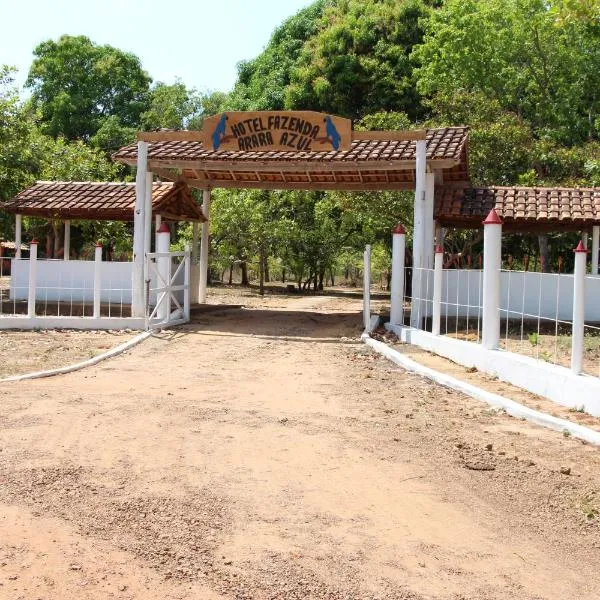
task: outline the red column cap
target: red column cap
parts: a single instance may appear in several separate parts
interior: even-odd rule
[[[96,244],[96,248],[102,248],[103,246],[101,242],[99,240]]]
[[[443,254],[444,252],[443,248],[442,246],[438,244],[435,248],[435,253],[438,254]]]
[[[35,239],[31,240],[30,245],[34,244],[38,244],[38,241],[34,238]]]
[[[399,223],[392,229],[392,233],[395,234],[399,234],[401,235],[406,234],[406,233],[405,229],[401,223]]]
[[[170,230],[168,226],[165,222],[162,222],[158,230],[157,229],[157,233],[170,233]]]
[[[580,240],[578,246],[574,249],[574,253],[587,253],[588,251],[583,242],[583,240]]]
[[[484,225],[490,225],[494,224],[497,225],[501,225],[504,223],[503,222],[498,215],[494,208],[489,212],[489,213],[486,218],[483,222]]]

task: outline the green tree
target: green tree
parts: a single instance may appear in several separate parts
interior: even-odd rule
[[[450,97],[458,91],[477,93],[528,123],[538,137],[550,136],[557,140],[571,144],[598,137],[597,116],[600,112],[600,22],[597,11],[593,18],[576,9],[584,7],[585,1],[539,0],[446,0],[441,8],[433,12],[425,25],[426,31],[424,42],[413,51],[413,58],[420,66],[417,70],[418,88],[421,93],[434,98]]]
[[[326,9],[319,23],[319,29],[304,45],[293,71],[291,84],[286,92],[286,106],[290,108],[308,108],[330,112],[353,118],[360,118],[366,114],[380,110],[404,111],[413,119],[422,115],[422,107],[409,59],[413,47],[421,42],[423,35],[423,26],[429,14],[427,3],[419,0],[338,0]]]
[[[88,37],[63,35],[57,41],[51,40],[44,41],[35,48],[33,61],[26,84],[32,91],[32,104],[39,109],[44,132],[53,137],[63,136],[70,140],[79,139],[87,141],[99,131],[106,119],[112,116],[117,117],[122,127],[138,127],[142,113],[148,108],[149,87],[151,80],[136,56],[107,45],[96,45]]]
[[[195,90],[186,88],[183,82],[177,80],[175,84],[170,85],[160,82],[156,83],[151,90],[149,108],[141,116],[141,127],[148,130],[164,128],[177,129],[188,128],[193,121],[197,121],[203,111],[203,97]]]

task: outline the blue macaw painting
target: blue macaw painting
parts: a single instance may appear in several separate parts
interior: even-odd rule
[[[225,136],[227,121],[228,118],[227,115],[223,114],[216,127],[212,135],[213,147],[215,151],[219,149],[222,140]]]
[[[326,124],[326,134],[328,139],[330,140],[333,147],[336,151],[339,150],[340,145],[341,141],[341,137],[339,133],[336,128],[334,122],[329,115],[323,120]]]

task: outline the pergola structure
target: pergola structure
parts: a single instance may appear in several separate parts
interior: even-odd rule
[[[592,250],[591,271],[594,276],[598,274],[600,242],[600,188],[521,187],[509,187],[497,186],[470,188],[445,186],[436,192],[434,216],[439,226],[463,229],[480,229],[482,222],[493,208],[502,219],[504,231],[508,233],[542,234],[555,231],[566,232],[592,232]]]
[[[134,246],[134,313],[140,312],[143,306],[143,272],[144,224],[151,217],[144,213],[144,196],[154,174],[170,181],[184,182],[191,187],[203,190],[203,215],[209,220],[211,190],[217,188],[248,188],[290,190],[336,190],[361,191],[384,190],[416,190],[413,262],[424,267],[433,265],[434,231],[434,191],[436,185],[467,186],[469,181],[467,148],[468,128],[463,126],[413,131],[395,131],[351,132],[351,139],[337,149],[290,151],[279,147],[248,150],[207,147],[207,131],[162,131],[139,133],[137,142],[121,149],[112,156],[116,160],[137,168],[136,185],[137,192]],[[199,301],[205,303],[208,261],[208,221],[203,224],[201,241]],[[212,134],[218,144],[235,136],[225,134],[226,118],[239,118],[239,113],[224,115]],[[252,117],[243,122],[257,129],[277,118],[265,113],[264,119],[253,112]],[[303,122],[299,116],[295,124],[301,128]]]
[[[64,222],[64,260],[70,260],[70,225],[73,220],[134,221],[136,194],[135,183],[37,181],[8,201],[0,204],[0,209],[16,215],[15,240],[16,258],[21,258],[22,238],[22,216],[29,216]],[[205,218],[185,183],[161,182],[153,182],[152,187],[150,212],[155,215],[158,228],[162,219],[173,221],[190,221],[194,223],[204,222]]]

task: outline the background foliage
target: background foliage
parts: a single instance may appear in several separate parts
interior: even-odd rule
[[[600,0],[318,0],[281,23],[259,56],[239,63],[237,81],[231,92],[199,92],[178,81],[173,84],[153,82],[137,57],[110,46],[98,44],[81,35],[45,41],[35,48],[27,85],[30,96],[13,87],[10,67],[0,69],[0,200],[10,197],[36,179],[116,180],[132,176],[126,169],[109,161],[110,153],[134,139],[137,129],[200,128],[204,117],[225,110],[310,109],[336,113],[353,119],[356,129],[390,129],[450,125],[470,125],[469,168],[473,184],[600,186]],[[319,287],[343,277],[353,280],[360,271],[362,248],[366,242],[375,245],[374,263],[384,278],[389,265],[390,228],[398,221],[412,225],[412,195],[400,193],[335,193],[222,191],[215,192],[211,223],[213,276],[228,280],[235,272],[244,283],[278,277],[301,287]],[[569,256],[574,237],[558,234],[540,240],[529,235],[506,239],[506,255],[547,254],[551,266],[560,255]],[[128,227],[80,225],[79,248],[100,234],[126,249],[130,239]],[[457,253],[480,251],[477,233],[454,232],[448,239],[448,248]],[[0,214],[0,233],[8,239],[12,234],[12,220]],[[182,241],[192,238],[188,227],[177,232]],[[37,222],[37,234],[50,231],[52,227]]]

